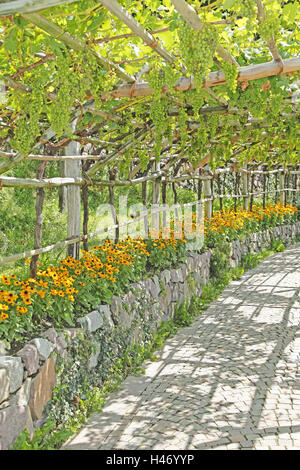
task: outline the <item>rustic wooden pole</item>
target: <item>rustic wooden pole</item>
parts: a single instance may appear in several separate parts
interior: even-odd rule
[[[81,189],[82,193],[83,207],[83,235],[87,235],[88,233],[89,210],[88,199],[88,185],[86,184],[87,185],[83,185]],[[91,165],[91,161],[85,161],[83,162],[82,163],[82,169],[84,173],[88,170]],[[88,241],[86,237],[83,241],[83,249],[88,252]]]
[[[198,185],[197,189],[198,195],[198,200],[201,200],[202,196],[202,181],[200,180],[198,180]],[[202,171],[200,167],[199,172],[199,176],[200,178],[201,174]]]
[[[242,183],[243,201],[243,209],[247,211],[249,210],[249,178],[247,173],[243,171],[242,176]],[[247,171],[247,165],[245,165],[243,169]]]
[[[285,205],[285,193],[284,189],[285,181],[285,176],[284,171],[282,171],[279,176],[279,181],[280,199],[280,203],[283,205]]]
[[[67,188],[66,186],[62,186],[58,188],[59,198],[59,212],[63,213],[64,211],[65,213],[67,202]],[[62,161],[58,162],[59,167],[59,171],[60,177],[64,177],[64,163],[65,162]]]
[[[212,202],[211,197],[212,199],[212,193],[211,180],[205,180],[204,183],[204,198],[209,200],[205,202],[205,216],[209,218],[213,217],[212,216]],[[209,167],[207,166],[209,165],[205,165],[204,169],[206,170],[206,174],[208,174]]]
[[[109,202],[111,206],[112,213],[115,226],[116,225],[118,225],[118,219],[115,207],[114,188],[113,186],[109,186]],[[114,169],[113,169],[109,171],[109,176],[111,181],[113,181],[115,178],[116,174],[116,170]],[[117,243],[119,239],[119,228],[118,226],[115,230],[115,243]]]
[[[254,184],[255,174],[252,174],[251,177],[251,185],[250,194],[251,192],[250,201],[250,211],[252,211],[253,207],[254,197],[253,192],[254,194]]]
[[[80,186],[67,186],[67,200],[68,216],[67,235],[68,239],[80,236],[81,226],[81,207]],[[81,161],[65,161],[65,177],[79,177],[81,170]],[[71,141],[65,148],[65,155],[80,155],[80,144],[75,141]],[[76,243],[68,246],[68,256],[74,257],[75,259],[79,259],[79,252],[80,244]],[[76,118],[71,124],[72,132],[75,132],[77,120]]]
[[[34,249],[37,249],[41,247],[42,230],[43,218],[43,214],[42,214],[45,195],[45,188],[38,188],[36,191],[36,221],[34,237]],[[38,254],[31,257],[30,270],[30,277],[35,279],[37,272],[37,265],[39,257]],[[36,175],[38,179],[43,177],[44,175],[47,163],[46,161],[43,161],[39,164]]]
[[[293,197],[293,204],[296,205],[297,201],[297,191],[298,179],[298,175],[296,174],[294,175],[293,190],[294,188]]]
[[[145,208],[147,208],[147,181],[143,181],[142,184],[142,203]],[[144,220],[144,228],[146,237],[150,236],[149,235],[149,222],[148,215],[145,215]]]
[[[157,179],[153,181],[152,186],[152,204],[155,209],[160,204],[161,190],[161,184],[159,179]],[[158,233],[160,230],[160,213],[158,212],[156,213],[151,215],[151,231],[153,232],[152,236],[158,235]],[[154,171],[159,173],[160,169],[160,162],[155,162],[154,165]]]
[[[277,203],[279,199],[278,190],[278,173],[276,173],[275,176],[274,188],[275,192],[274,199],[275,204]]]
[[[263,207],[265,210],[266,204],[266,174],[263,174]],[[263,172],[266,168],[265,165],[264,167],[263,165]]]
[[[162,204],[165,205],[166,205],[166,198],[167,184],[166,182],[162,182],[161,188],[162,196]],[[167,216],[166,211],[163,211],[162,218],[162,226],[165,227],[166,227],[167,221]]]
[[[234,194],[237,195],[238,193],[238,174],[236,171],[234,174]],[[234,199],[234,208],[235,212],[237,211],[237,207],[238,199],[236,196]]]

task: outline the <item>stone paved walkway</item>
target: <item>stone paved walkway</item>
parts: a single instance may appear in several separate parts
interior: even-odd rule
[[[128,377],[123,384],[123,389],[110,396],[102,413],[93,415],[78,435],[65,444],[64,449],[164,449],[300,449],[300,243],[267,259],[255,269],[247,272],[239,281],[232,282],[223,292],[222,296],[190,327],[184,328],[174,337],[166,342],[165,346],[158,356],[159,362],[147,362],[145,375],[138,377]]]

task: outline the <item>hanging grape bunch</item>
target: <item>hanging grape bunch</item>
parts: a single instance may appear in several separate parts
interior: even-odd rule
[[[196,87],[202,87],[203,79],[206,78],[212,67],[213,63],[213,58],[216,49],[218,38],[217,31],[209,25],[205,24],[201,30],[197,31],[193,30],[186,22],[178,31],[181,52],[184,64],[189,74],[194,76],[194,82]]]

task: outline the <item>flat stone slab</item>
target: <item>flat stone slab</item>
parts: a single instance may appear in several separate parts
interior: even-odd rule
[[[28,406],[19,405],[13,405],[15,406],[10,406],[0,411],[0,450],[8,450],[22,431],[26,428],[31,436],[33,433],[33,426],[31,417],[30,412]]]
[[[54,349],[55,347],[53,343],[44,338],[36,338],[31,341],[31,342],[36,348],[38,352],[39,356],[42,360],[46,361],[51,353]]]
[[[142,366],[146,373],[138,377],[130,376],[123,383],[123,389],[111,395],[100,414],[95,413],[81,430],[64,445],[63,449],[131,450],[206,449],[212,450],[271,449],[300,449],[300,401],[299,378],[300,348],[300,243],[268,258],[257,267],[245,273],[240,280],[233,281],[199,318],[191,326],[180,329],[174,337],[167,340],[162,350],[155,353],[157,362],[147,362]]]
[[[10,356],[2,356],[0,359],[0,369],[6,369],[8,373],[10,381],[10,385],[9,390],[11,394],[21,387],[23,381],[24,371],[21,359],[22,358]]]
[[[103,327],[104,323],[103,319],[99,312],[95,310],[81,318],[78,319],[78,323],[80,323],[83,328],[88,331],[91,332],[95,331],[100,328]]]
[[[9,373],[7,369],[2,368],[1,370],[0,368],[0,404],[6,400],[9,396],[10,384],[10,380]]]
[[[36,373],[39,367],[39,355],[38,350],[35,345],[31,344],[27,344],[19,351],[18,351],[16,355],[21,358],[22,361],[25,369],[27,371],[28,375],[32,375]]]
[[[31,383],[30,392],[29,405],[33,421],[40,418],[46,405],[51,398],[56,379],[55,366],[55,361],[53,357],[50,357],[46,362],[39,372],[34,378]]]

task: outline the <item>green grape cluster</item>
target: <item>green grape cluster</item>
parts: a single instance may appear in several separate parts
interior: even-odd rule
[[[163,136],[168,126],[167,111],[167,107],[168,103],[165,99],[161,98],[153,102],[150,107],[150,111],[149,115],[154,125],[154,132],[155,138],[154,153],[156,157],[159,157],[160,152],[161,152]]]
[[[153,96],[154,100],[160,98],[164,84],[164,74],[163,69],[157,66],[156,66],[149,72],[148,77],[148,82],[150,87],[154,92]]]
[[[184,108],[182,106],[179,110],[178,117],[178,125],[180,133],[181,140],[181,144],[183,148],[186,146],[188,140],[187,125],[187,114]]]
[[[139,158],[142,172],[143,171],[145,171],[149,162],[149,154],[144,150],[143,150],[139,152]]]
[[[193,110],[195,118],[199,117],[198,116],[199,110],[201,109],[205,102],[205,91],[201,88],[199,88],[195,90],[191,90],[190,92],[186,92],[188,96],[188,101],[191,103]]]
[[[239,16],[246,17],[247,19],[246,25],[246,29],[250,31],[252,30],[256,22],[257,15],[256,6],[256,1],[254,0],[239,0],[236,4],[237,11],[237,15]]]
[[[30,86],[33,88],[31,93],[20,96],[19,102],[20,112],[20,116],[17,120],[13,138],[11,144],[15,150],[19,151],[25,155],[29,154],[31,148],[40,134],[40,117],[43,111],[45,100],[42,90],[42,84],[39,77],[32,77],[30,81]]]
[[[213,64],[213,58],[216,48],[218,39],[218,35],[216,31],[212,26],[205,24],[201,30],[197,31],[190,27],[188,23],[184,23],[181,28],[178,29],[179,43],[180,49],[184,64],[189,74],[194,76],[194,81],[196,88],[202,86],[203,81],[207,76],[211,69]]]
[[[231,64],[227,62],[224,62],[222,66],[223,72],[224,70],[227,85],[230,91],[234,94],[236,91],[238,82],[237,81],[238,73],[238,68],[235,64]]]
[[[270,41],[272,38],[277,39],[280,28],[280,17],[276,16],[267,15],[267,16],[266,20],[262,22],[259,26],[258,31],[263,41]]]

